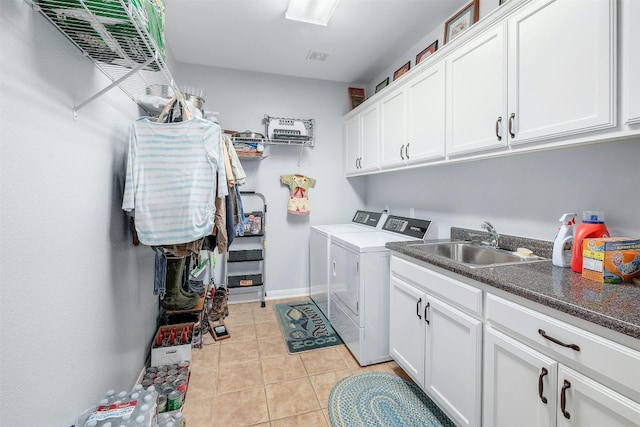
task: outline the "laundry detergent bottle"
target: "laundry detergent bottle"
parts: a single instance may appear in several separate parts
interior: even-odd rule
[[[572,271],[579,273],[582,273],[583,258],[583,240],[589,238],[594,238],[609,237],[609,233],[605,224],[604,223],[604,216],[603,212],[597,211],[584,211],[582,223],[577,226],[575,232],[571,265]]]
[[[561,225],[557,234],[554,240],[554,243],[552,257],[552,262],[554,266],[563,267],[570,267],[572,260],[572,251],[574,239],[574,231],[573,226],[575,222],[576,213],[565,213],[560,219]]]

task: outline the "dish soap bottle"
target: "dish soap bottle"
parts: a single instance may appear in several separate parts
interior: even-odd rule
[[[552,264],[559,267],[570,267],[572,259],[572,250],[574,239],[573,225],[575,224],[575,219],[576,213],[565,213],[560,219],[561,225],[554,241],[552,257]]]
[[[589,238],[594,238],[609,237],[609,233],[607,228],[604,223],[604,216],[603,212],[595,211],[584,211],[582,223],[578,225],[575,231],[575,235],[573,249],[571,267],[573,272],[582,273],[583,257],[583,240]]]

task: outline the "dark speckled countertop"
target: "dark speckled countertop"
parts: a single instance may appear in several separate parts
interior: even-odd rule
[[[632,283],[605,284],[581,278],[581,274],[575,273],[569,268],[554,267],[550,260],[534,263],[518,265],[509,265],[492,268],[479,268],[473,269],[439,256],[429,254],[412,245],[417,242],[407,242],[387,243],[386,247],[392,250],[508,292],[635,338],[640,340],[640,286]],[[548,242],[509,236],[501,236],[500,246],[514,251],[517,247],[525,247],[530,249],[537,255],[551,259],[552,242]],[[474,240],[483,236],[484,232],[455,228],[451,228],[451,238],[458,240]]]

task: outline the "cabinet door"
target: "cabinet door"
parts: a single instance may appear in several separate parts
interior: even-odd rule
[[[555,426],[556,404],[557,362],[490,327],[485,328],[484,362],[483,425],[495,427],[551,427]]]
[[[379,105],[376,103],[361,113],[362,127],[361,126],[362,136],[361,140],[362,142],[360,168],[360,172],[376,170],[379,168],[379,154],[380,128]]]
[[[502,129],[506,129],[507,91],[506,78],[505,25],[501,24],[470,40],[449,55],[446,60],[447,90],[447,141],[446,146],[447,154],[461,154],[507,146],[507,138]]]
[[[445,66],[444,61],[440,61],[422,72],[407,84],[407,134],[405,150],[406,163],[413,164],[444,158],[445,152],[445,130],[446,126],[445,117]]]
[[[357,173],[359,167],[361,152],[361,119],[360,115],[356,115],[345,121],[345,173],[350,174]]]
[[[406,142],[406,96],[405,87],[403,86],[395,90],[380,101],[381,111],[381,138],[380,142],[381,154],[381,168],[396,166],[404,164],[406,160],[405,152]]]
[[[428,295],[423,319],[426,323],[425,386],[427,393],[461,426],[481,426],[481,396],[482,322]]]
[[[509,133],[512,137],[511,145],[585,132],[615,126],[615,40],[615,0],[585,0],[578,2],[555,0],[539,0],[526,7],[508,20],[509,30]]]
[[[622,94],[625,101],[625,123],[630,124],[640,124],[640,77],[640,55],[637,54],[640,47],[640,3],[636,0],[623,0],[621,3],[622,9],[621,14],[623,21],[623,46],[624,79]]]
[[[423,292],[400,279],[392,275],[390,282],[391,286],[390,295],[390,355],[413,379],[420,387],[424,387],[425,339],[425,323],[423,319],[426,296]]]
[[[559,399],[557,418],[557,427],[571,427],[575,426],[586,427],[637,427],[640,423],[640,404],[629,399],[617,393],[595,381],[580,374],[560,364],[558,371],[558,382],[557,387]]]

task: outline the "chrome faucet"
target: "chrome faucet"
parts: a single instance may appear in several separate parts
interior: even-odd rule
[[[490,246],[494,248],[498,248],[498,241],[500,236],[495,228],[489,221],[485,221],[482,225],[482,229],[486,230],[491,236],[491,241],[487,242]]]

